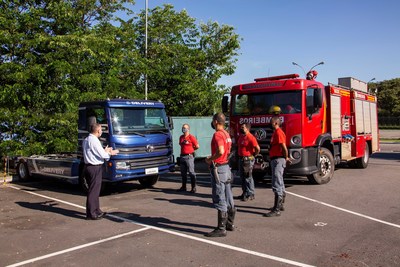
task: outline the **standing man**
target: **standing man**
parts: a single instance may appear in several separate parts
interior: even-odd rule
[[[211,175],[212,197],[213,203],[218,212],[218,226],[211,232],[204,235],[207,237],[223,237],[227,235],[226,231],[234,231],[234,219],[236,211],[234,205],[233,197],[231,188],[232,176],[231,170],[228,164],[228,157],[230,152],[232,141],[228,132],[224,130],[225,122],[225,115],[222,113],[218,113],[213,116],[211,125],[215,132],[211,141],[211,151],[212,155],[207,157],[205,160],[209,166]]]
[[[90,126],[90,132],[89,136],[84,139],[83,144],[83,154],[85,166],[84,171],[89,186],[87,195],[86,210],[86,220],[96,220],[101,219],[106,213],[101,211],[99,203],[99,198],[102,181],[102,166],[105,160],[109,160],[111,155],[116,155],[120,151],[107,147],[103,148],[100,142],[99,138],[102,134],[101,124],[95,123]]]
[[[242,183],[242,192],[241,200],[244,201],[253,200],[255,197],[255,190],[254,181],[252,175],[253,166],[255,161],[255,155],[259,154],[260,148],[256,139],[250,132],[251,125],[248,123],[244,123],[240,125],[240,135],[238,141],[239,168],[239,171]]]
[[[196,193],[196,175],[194,167],[194,151],[198,149],[199,145],[197,140],[194,136],[190,134],[190,126],[187,124],[183,124],[182,129],[182,134],[179,139],[179,143],[181,147],[180,162],[180,168],[182,179],[182,187],[177,191],[187,191],[186,185],[187,183],[187,171],[191,179],[191,193]]]
[[[280,128],[281,124],[281,120],[278,116],[274,116],[271,120],[272,127],[274,130],[271,140],[270,150],[269,152],[272,175],[272,189],[275,196],[274,201],[274,205],[269,213],[263,214],[263,216],[268,217],[280,216],[280,212],[283,207],[283,203],[286,195],[285,191],[285,187],[283,179],[283,174],[287,161],[290,165],[290,159],[288,156],[288,151],[286,145],[286,136],[282,129]]]

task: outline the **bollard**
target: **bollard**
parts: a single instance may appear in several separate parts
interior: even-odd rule
[[[6,183],[7,171],[7,161],[8,157],[6,156],[4,159],[4,178],[3,185],[7,184]]]

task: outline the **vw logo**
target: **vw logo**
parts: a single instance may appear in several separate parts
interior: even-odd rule
[[[154,146],[151,145],[147,145],[146,148],[146,152],[150,153],[154,151]]]
[[[266,139],[266,135],[267,135],[265,130],[263,129],[259,129],[255,132],[255,136],[257,140],[262,140]]]

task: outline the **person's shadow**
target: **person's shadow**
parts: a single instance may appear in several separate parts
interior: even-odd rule
[[[48,212],[55,213],[74,218],[81,219],[86,219],[86,213],[76,211],[58,207],[59,203],[55,201],[49,200],[51,201],[37,202],[34,203],[30,202],[26,202],[20,201],[14,202],[17,204],[21,206],[21,207]]]
[[[128,222],[141,224],[148,225],[165,229],[189,233],[194,234],[203,234],[206,232],[197,230],[194,228],[200,228],[209,230],[214,228],[213,226],[205,225],[194,223],[190,223],[170,220],[170,219],[163,217],[159,217],[141,216],[140,214],[121,212],[113,212],[107,214],[107,218],[113,221],[118,222]]]

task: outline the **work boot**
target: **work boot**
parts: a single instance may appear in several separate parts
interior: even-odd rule
[[[191,191],[189,192],[192,193],[196,193],[197,190],[196,187],[192,187]]]
[[[283,192],[282,199],[282,205],[281,203],[280,211],[284,211],[285,209],[283,204],[285,203],[286,193],[287,192]]]
[[[226,226],[226,230],[229,231],[234,231],[235,228],[234,223],[235,216],[236,212],[237,209],[235,208],[228,210],[228,217]]]
[[[204,235],[207,237],[225,237],[227,233],[226,232],[226,228],[228,217],[228,216],[227,212],[223,212],[218,210],[218,226],[211,232]]]
[[[186,192],[187,190],[186,186],[183,186],[176,191],[180,192]]]
[[[269,213],[263,214],[264,217],[271,217],[280,216],[280,209],[282,205],[283,197],[276,194],[275,193],[274,205],[275,209],[274,207]]]

